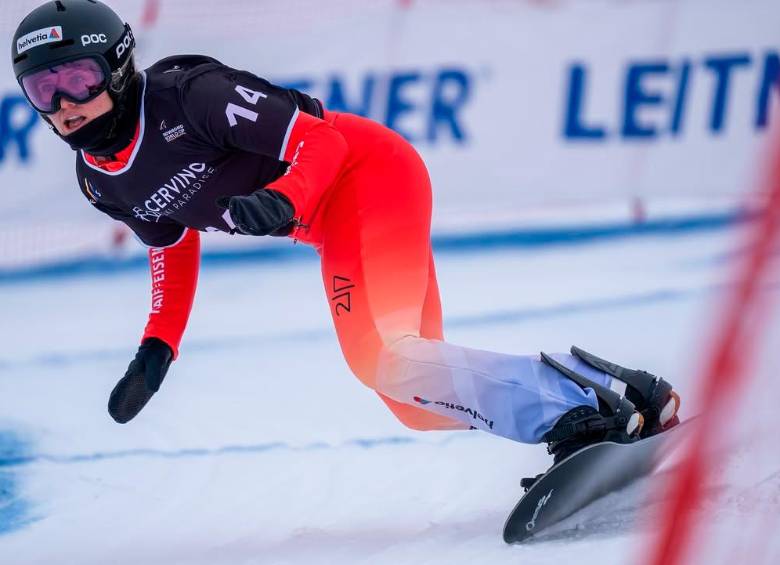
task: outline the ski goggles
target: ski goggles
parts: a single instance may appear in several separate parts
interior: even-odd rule
[[[45,114],[53,114],[60,110],[61,99],[65,98],[75,103],[81,104],[91,101],[107,89],[110,79],[110,74],[106,62],[94,57],[86,57],[60,63],[44,69],[33,71],[20,77],[20,83],[27,98],[36,110]]]

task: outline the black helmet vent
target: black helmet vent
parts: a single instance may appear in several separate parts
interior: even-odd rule
[[[57,11],[59,12],[63,12],[67,10],[60,0],[56,0],[55,5],[56,3]]]
[[[49,45],[49,49],[53,50],[69,46],[74,45],[75,41],[72,39],[68,39],[54,44]]]

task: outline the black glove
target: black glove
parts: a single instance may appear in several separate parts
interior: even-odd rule
[[[158,338],[149,338],[144,340],[123,378],[116,384],[109,398],[108,409],[110,415],[118,423],[127,423],[137,415],[159,388],[173,359],[173,353],[171,347]]]
[[[293,206],[287,197],[277,191],[266,189],[260,189],[246,196],[223,197],[217,200],[217,205],[228,210],[231,218],[237,229],[241,234],[258,236],[271,235],[283,236],[291,232],[294,226],[293,220],[295,211]]]

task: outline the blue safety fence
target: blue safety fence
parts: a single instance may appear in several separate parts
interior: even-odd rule
[[[432,239],[434,251],[438,253],[462,253],[507,248],[537,248],[549,246],[581,244],[600,241],[653,235],[670,236],[695,232],[722,229],[749,219],[750,215],[740,210],[714,214],[691,215],[637,222],[627,221],[586,225],[569,225],[562,227],[508,229],[444,235],[434,235]],[[0,284],[64,277],[111,274],[148,268],[147,258],[143,255],[126,258],[114,258],[102,256],[87,256],[28,267],[0,270]],[[219,250],[203,250],[202,261],[203,266],[271,262],[313,260],[318,257],[311,247],[281,240],[278,244],[239,249]]]

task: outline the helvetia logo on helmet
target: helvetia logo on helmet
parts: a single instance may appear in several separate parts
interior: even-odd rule
[[[17,39],[17,53],[20,54],[32,48],[49,43],[61,41],[63,36],[61,26],[53,26],[36,30]]]

